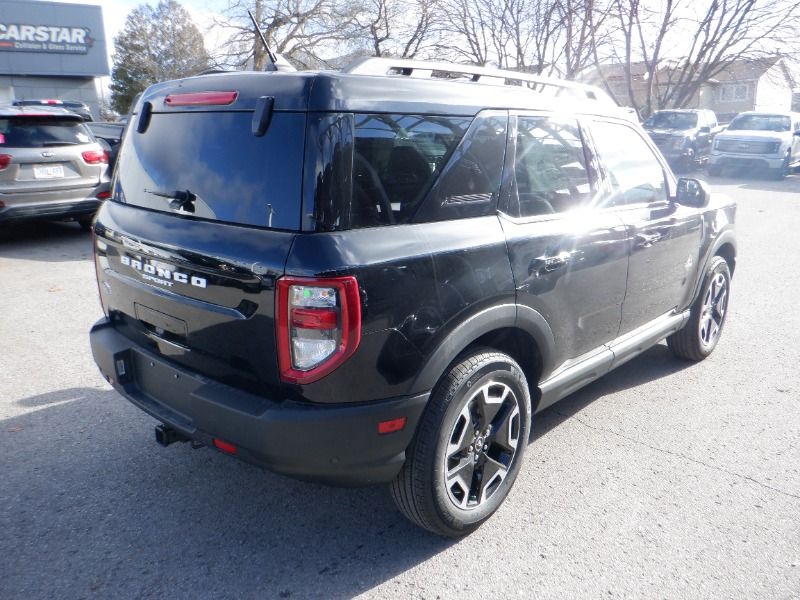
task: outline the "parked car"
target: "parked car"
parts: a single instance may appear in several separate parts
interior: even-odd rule
[[[89,108],[84,102],[70,100],[48,99],[27,99],[25,100],[15,100],[12,105],[19,106],[38,106],[36,107],[47,106],[58,107],[66,109],[80,116],[85,121],[92,121],[93,117]]]
[[[61,108],[45,107],[0,107],[0,223],[24,219],[45,218],[73,218],[88,230],[92,218],[101,201],[109,194],[107,169],[108,157],[81,119],[73,113]]]
[[[344,73],[239,72],[196,77],[150,86],[137,103],[120,150],[112,198],[101,207],[94,225],[96,270],[104,316],[90,331],[91,350],[102,374],[120,394],[157,419],[156,440],[163,445],[188,440],[290,476],[343,485],[386,483],[399,510],[415,524],[447,537],[468,534],[492,515],[511,489],[528,447],[532,416],[663,339],[679,357],[700,361],[715,349],[725,321],[736,254],[735,205],[692,179],[675,180],[661,154],[627,112],[600,100],[592,87],[485,68],[372,58]],[[434,80],[450,73],[471,75],[468,80]]]
[[[100,122],[97,121],[88,123],[87,126],[98,140],[103,140],[111,148],[117,145],[120,141],[125,127],[125,123],[113,122]]]
[[[714,137],[722,130],[713,111],[704,109],[677,109],[656,111],[642,125],[667,159],[670,165],[677,171],[687,171],[694,167],[707,163]]]
[[[800,166],[800,113],[784,112],[763,112],[750,111],[741,113],[733,119],[725,131],[718,136],[714,144],[709,165],[709,174],[718,176],[725,169],[734,169],[738,172],[757,170],[767,173],[770,177],[780,180]]]

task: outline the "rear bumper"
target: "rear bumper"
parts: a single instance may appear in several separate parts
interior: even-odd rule
[[[98,199],[94,195],[96,188],[81,190],[65,198],[31,201],[27,200],[23,194],[0,194],[0,222],[4,221],[46,218],[63,218],[87,216],[94,214],[103,201]]]
[[[355,405],[311,405],[287,399],[271,400],[207,379],[196,373],[177,366],[135,344],[117,332],[105,318],[95,324],[90,333],[92,353],[101,372],[117,391],[147,413],[191,439],[212,447],[212,438],[218,438],[237,446],[236,457],[286,475],[337,485],[361,485],[391,481],[399,471],[405,459],[405,453],[428,398],[428,394],[397,398]],[[376,428],[379,422],[406,416],[406,425],[401,431],[379,435]]]

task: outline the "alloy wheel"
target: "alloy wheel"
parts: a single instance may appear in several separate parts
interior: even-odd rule
[[[705,296],[699,321],[699,333],[701,343],[706,347],[712,346],[716,341],[719,336],[725,316],[727,306],[728,292],[727,280],[722,273],[717,273],[712,279]]]
[[[490,381],[479,388],[470,396],[456,420],[450,433],[444,458],[444,471],[445,485],[450,499],[457,507],[466,510],[474,509],[484,504],[498,489],[507,475],[516,454],[520,435],[520,400],[510,387],[502,382]]]

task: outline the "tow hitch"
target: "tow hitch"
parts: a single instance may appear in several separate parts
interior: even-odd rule
[[[157,443],[165,447],[166,447],[176,442],[188,442],[190,439],[175,429],[166,425],[160,424],[155,427],[155,436]]]

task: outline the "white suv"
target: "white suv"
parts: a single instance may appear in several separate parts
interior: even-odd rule
[[[741,113],[730,123],[726,130],[718,134],[713,145],[709,162],[709,175],[719,175],[725,167],[740,171],[748,169],[766,169],[770,176],[777,179],[782,179],[794,169],[800,166],[800,113],[778,112],[773,113],[749,111]]]

